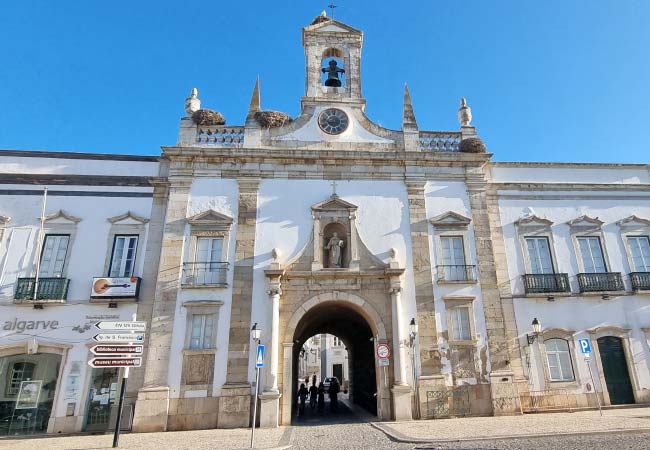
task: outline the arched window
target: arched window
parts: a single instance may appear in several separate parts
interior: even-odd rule
[[[547,362],[549,371],[549,375],[550,381],[570,381],[574,380],[574,375],[568,341],[563,339],[555,338],[553,339],[549,339],[544,342]]]
[[[323,53],[321,62],[322,82],[323,86],[337,87],[341,87],[345,86],[345,77],[344,56],[341,50],[333,48],[328,48]]]

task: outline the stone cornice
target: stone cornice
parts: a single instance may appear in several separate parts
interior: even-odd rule
[[[284,272],[284,278],[290,279],[294,278],[336,279],[369,278],[375,277],[378,278],[385,278],[393,276],[399,276],[403,274],[406,269],[400,268],[386,268],[384,269],[370,269],[357,271],[344,269],[326,269],[314,271],[288,271]]]
[[[591,191],[612,191],[616,192],[625,191],[633,191],[646,192],[650,191],[650,184],[623,184],[613,183],[609,184],[597,183],[546,183],[542,182],[536,183],[526,183],[528,182],[518,183],[514,182],[508,183],[492,183],[488,183],[490,188],[500,191]]]

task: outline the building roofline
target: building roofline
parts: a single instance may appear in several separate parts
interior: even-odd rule
[[[552,168],[592,168],[615,169],[650,169],[650,164],[634,163],[597,163],[575,162],[515,162],[511,161],[503,162],[491,161],[489,164],[490,167],[534,167],[541,168],[545,167]]]
[[[72,159],[91,160],[135,161],[146,162],[160,162],[161,156],[134,155],[79,152],[57,151],[35,150],[26,150],[0,149],[0,157],[5,156],[23,157],[44,158]]]

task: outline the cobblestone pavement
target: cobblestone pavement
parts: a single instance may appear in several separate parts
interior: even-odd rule
[[[297,427],[293,429],[292,450],[422,450],[444,450],[448,449],[465,450],[620,450],[648,450],[650,446],[650,433],[616,433],[601,435],[563,436],[552,436],[536,438],[464,442],[457,442],[442,444],[416,444],[398,443],[391,440],[383,433],[367,424],[341,424],[309,427]]]

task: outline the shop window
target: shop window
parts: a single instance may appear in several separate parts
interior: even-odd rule
[[[549,339],[544,342],[550,381],[570,381],[574,380],[573,370],[568,342],[563,339]]]
[[[35,364],[27,362],[17,362],[12,365],[10,376],[9,374],[8,379],[7,396],[17,396],[20,390],[21,381],[28,381],[32,379],[35,367]]]

